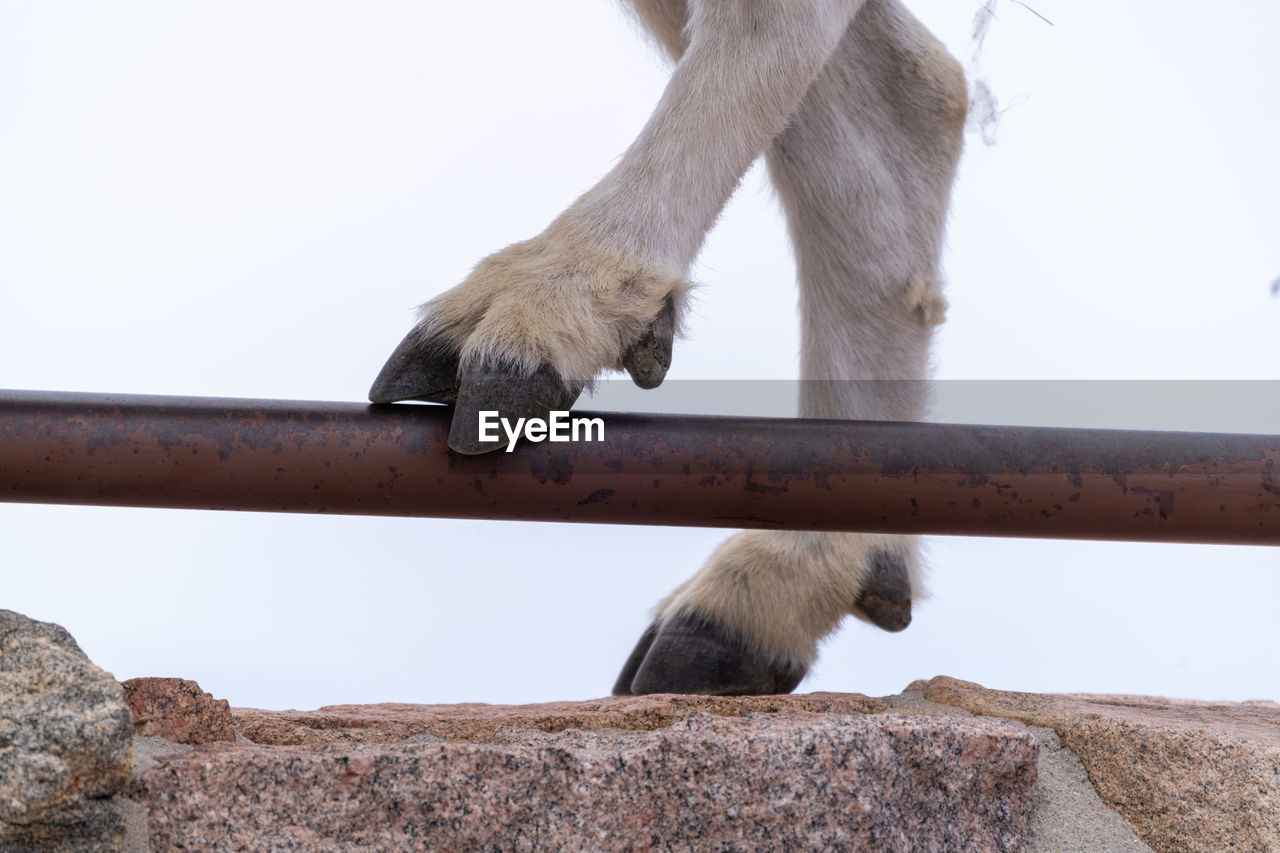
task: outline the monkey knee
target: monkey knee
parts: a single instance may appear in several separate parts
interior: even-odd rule
[[[969,99],[966,79],[962,66],[933,36],[929,35],[926,46],[917,57],[915,68],[916,77],[924,89],[931,95],[930,99],[944,128],[956,134],[962,133],[967,116]]]
[[[939,325],[944,321],[948,304],[940,284],[935,276],[917,273],[909,276],[904,293],[904,303],[908,313],[925,326],[931,327]]]

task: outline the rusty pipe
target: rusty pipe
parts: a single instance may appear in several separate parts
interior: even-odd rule
[[[450,411],[442,407],[13,391],[0,391],[0,501],[550,521],[1223,543],[1280,544],[1280,436],[597,413],[606,426],[602,442],[522,443],[513,451],[466,457],[446,450]]]

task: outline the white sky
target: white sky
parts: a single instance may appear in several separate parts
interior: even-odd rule
[[[606,170],[642,125],[668,73],[611,3],[218,2],[0,3],[0,386],[13,388],[359,401],[421,301],[457,282],[480,256],[536,232]],[[971,136],[955,198],[946,262],[952,308],[935,353],[943,379],[1280,379],[1280,303],[1267,290],[1280,271],[1280,6],[1269,0],[1212,4],[1035,1],[1053,27],[1013,3],[1001,3],[982,69],[1007,110],[994,148]],[[698,567],[724,531],[0,505],[0,606],[62,624],[115,676],[183,675],[236,705],[305,708],[338,701],[519,702],[604,695],[659,597]],[[899,636],[850,622],[801,689],[893,693],[914,679],[944,673],[1001,688],[1280,699],[1272,652],[1280,642],[1280,549],[931,538],[932,597]],[[690,339],[678,346],[672,378],[790,379],[798,351],[793,272],[776,205],[757,168],[731,204],[693,275],[703,286]],[[1197,403],[1185,386],[1168,386],[1164,405],[1052,407],[1015,384],[947,412],[976,421],[1275,431],[1275,387],[1248,386],[1239,405]],[[930,0],[911,7],[965,60],[976,1]]]

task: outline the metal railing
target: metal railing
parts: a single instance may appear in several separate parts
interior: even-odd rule
[[[603,441],[521,443],[513,451],[463,457],[446,449],[450,411],[441,407],[12,391],[0,391],[0,501],[580,522],[1227,543],[1280,544],[1280,436],[596,413],[605,423]]]

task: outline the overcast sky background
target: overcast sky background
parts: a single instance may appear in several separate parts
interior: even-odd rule
[[[669,72],[606,0],[462,3],[190,2],[0,3],[0,388],[360,401],[421,301],[458,282],[482,255],[534,234],[611,166],[655,105]],[[970,134],[954,203],[945,264],[952,307],[935,351],[939,379],[1037,380],[1031,383],[944,382],[936,420],[1278,432],[1276,384],[1070,385],[1064,390],[1039,379],[1280,380],[1280,303],[1267,288],[1280,272],[1280,5],[1264,0],[1212,4],[1034,1],[1053,27],[1012,2],[1000,3],[981,66],[1005,111],[994,148]],[[0,505],[0,606],[66,626],[96,662],[120,678],[163,674],[191,678],[234,705],[285,708],[344,702],[522,702],[603,696],[659,598],[696,569],[726,531],[40,506]],[[932,597],[899,636],[850,621],[801,689],[895,693],[912,680],[943,673],[1006,689],[1166,694],[1213,699],[1280,698],[1274,651],[1280,644],[1280,549],[931,537]],[[693,277],[703,284],[689,339],[678,346],[671,379],[787,380],[798,370],[794,274],[777,206],[757,167],[711,236]],[[966,63],[975,1],[927,0],[911,7]],[[653,410],[685,407],[676,383],[644,398]]]

